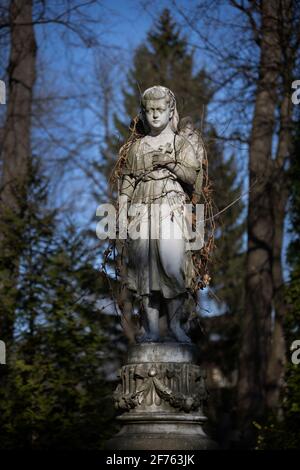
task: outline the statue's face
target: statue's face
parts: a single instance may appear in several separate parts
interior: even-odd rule
[[[147,100],[145,106],[145,113],[147,122],[151,129],[156,132],[161,131],[167,126],[170,121],[172,114],[169,104],[166,99],[158,99],[156,100]]]

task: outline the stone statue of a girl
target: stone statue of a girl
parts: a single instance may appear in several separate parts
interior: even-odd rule
[[[189,232],[187,227],[190,221],[189,215],[185,209],[196,182],[201,165],[202,149],[195,153],[195,147],[183,133],[178,133],[178,116],[174,94],[167,88],[160,86],[153,86],[144,92],[141,99],[141,116],[145,132],[141,137],[133,141],[128,150],[125,163],[122,168],[119,195],[119,211],[126,209],[128,228],[126,267],[126,286],[141,301],[141,322],[145,332],[137,339],[141,342],[155,342],[160,340],[159,317],[161,311],[167,311],[169,338],[179,342],[191,342],[182,325],[182,316],[183,306],[190,290],[194,274],[194,269],[189,242]]]

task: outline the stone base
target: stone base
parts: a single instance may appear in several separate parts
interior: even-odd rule
[[[123,425],[121,431],[106,444],[106,449],[111,450],[200,450],[217,448],[215,444],[203,431],[202,426],[206,419],[202,412],[202,401],[206,398],[205,375],[202,369],[196,365],[197,360],[195,347],[187,344],[171,343],[144,343],[130,348],[126,365],[121,368],[120,375],[122,382],[118,387],[115,393],[116,407],[126,412],[117,418]]]
[[[196,414],[187,416],[175,416],[162,413],[161,415],[152,416],[150,415],[142,415],[133,420],[128,416],[122,416],[121,419],[124,423],[120,432],[106,443],[106,450],[200,450],[215,449],[216,445],[204,432],[202,428],[202,422],[205,421],[205,417],[201,417]]]

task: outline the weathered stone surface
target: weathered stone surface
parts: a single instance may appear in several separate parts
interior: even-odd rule
[[[129,410],[135,408],[139,411],[146,410],[150,405],[153,409],[165,409],[169,411],[173,408],[188,412],[192,410],[199,410],[203,401],[207,396],[204,380],[204,373],[199,366],[193,364],[179,363],[146,363],[144,364],[135,364],[123,366],[121,370],[121,376],[122,384],[119,385],[114,395],[116,406],[119,409]]]
[[[152,414],[148,413],[144,415],[133,416],[128,414],[122,416],[122,421],[124,424],[119,434],[110,440],[107,444],[107,449],[112,450],[203,450],[216,448],[215,444],[204,432],[201,425],[205,422],[206,418],[198,413],[178,416],[166,414]]]
[[[202,411],[202,405],[207,396],[205,384],[205,373],[195,362],[196,355],[195,348],[189,345],[174,343],[166,344],[146,343],[130,347],[128,355],[128,364],[122,367],[120,373],[121,382],[118,386],[114,396],[116,408],[127,411],[117,418],[123,425],[120,433],[108,442],[107,448],[116,450],[169,449],[192,449],[190,450],[213,448],[214,444],[203,431],[202,426],[206,419]],[[170,362],[172,356],[174,361]]]
[[[204,153],[203,141],[188,120],[178,129],[179,118],[176,107],[176,98],[170,89],[160,86],[155,86],[146,90],[141,97],[141,122],[143,129],[139,135],[133,129],[131,138],[122,148],[118,165],[119,191],[118,209],[120,215],[124,212],[128,227],[126,246],[121,243],[123,280],[128,292],[139,301],[142,331],[136,338],[139,344],[130,347],[126,364],[120,369],[120,382],[114,394],[116,408],[124,413],[118,418],[122,426],[121,432],[107,443],[107,449],[123,450],[192,450],[213,448],[214,444],[204,433],[202,426],[206,420],[202,408],[207,395],[205,384],[205,373],[198,363],[197,352],[188,333],[187,321],[195,305],[187,307],[187,301],[192,299],[193,288],[198,282],[192,252],[203,247],[203,235],[201,227],[187,209],[187,203],[195,192],[200,193],[202,184],[202,161]],[[166,331],[161,328],[161,319],[165,319]],[[197,227],[196,234],[192,231],[193,224]]]
[[[140,343],[146,343],[175,340],[179,343],[192,343],[185,324],[191,312],[185,306],[199,280],[192,255],[203,247],[204,237],[203,215],[198,217],[200,206],[194,209],[194,216],[189,209],[192,204],[192,195],[193,191],[201,192],[202,178],[202,163],[204,152],[203,142],[198,133],[193,130],[189,121],[178,129],[179,118],[176,106],[176,98],[171,90],[162,86],[154,86],[144,91],[141,97],[141,120],[143,124],[143,130],[141,134],[132,137],[122,149],[122,163],[119,167],[119,196],[118,200],[119,214],[123,214],[128,226],[126,248],[122,243],[122,272],[124,276],[124,284],[134,297],[140,300],[140,314],[142,330],[135,338]],[[162,336],[158,319],[162,313],[167,317],[167,334]]]
[[[144,343],[136,345],[132,345],[129,349],[126,362],[127,364],[148,363],[166,363],[170,362],[177,363],[198,363],[198,351],[195,345],[180,344],[179,342],[170,343]]]

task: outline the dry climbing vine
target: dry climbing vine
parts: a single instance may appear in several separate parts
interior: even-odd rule
[[[203,178],[201,195],[193,193],[189,199],[195,208],[197,203],[204,203],[204,223],[206,238],[203,246],[200,250],[193,252],[192,257],[195,275],[192,281],[191,291],[196,302],[197,302],[197,293],[199,289],[203,289],[209,285],[210,279],[209,271],[214,244],[214,237],[215,225],[213,211],[212,188],[208,172],[208,163],[207,152],[201,137],[200,137],[203,149],[203,157],[202,164]],[[130,132],[129,138],[126,142],[120,149],[118,159],[113,169],[109,182],[112,190],[116,189],[116,185],[119,185],[122,177],[122,172],[127,160],[130,147],[138,140],[146,135],[143,124],[139,116],[135,116],[129,128]],[[110,244],[104,255],[103,270],[106,275],[106,264],[113,253],[113,258],[116,278],[121,277],[123,257],[123,252],[125,244],[125,240],[110,240]],[[196,217],[196,213],[193,209],[193,229],[195,229]],[[116,248],[119,255],[116,258]],[[124,288],[122,281],[120,289]],[[119,304],[122,311],[122,305]],[[116,208],[118,213],[118,206]]]

